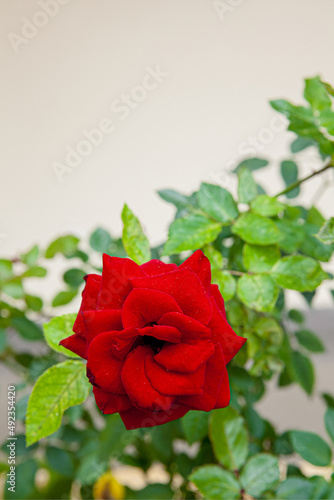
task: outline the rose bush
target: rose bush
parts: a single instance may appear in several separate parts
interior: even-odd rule
[[[304,106],[281,100],[272,101],[272,106],[288,117],[290,134],[295,133],[290,153],[281,163],[282,186],[271,186],[268,195],[261,186],[262,169],[276,168],[264,158],[244,158],[234,169],[237,188],[233,193],[219,185],[202,183],[198,190],[188,195],[169,189],[159,191],[160,198],[176,207],[175,220],[170,224],[167,241],[152,247],[136,215],[125,205],[122,213],[123,237],[114,237],[106,228],[97,227],[86,240],[69,233],[57,237],[44,249],[36,245],[20,255],[0,259],[0,366],[14,375],[10,383],[16,386],[16,396],[8,398],[8,407],[16,406],[16,492],[8,491],[8,435],[1,444],[0,473],[5,500],[70,498],[185,499],[211,498],[224,499],[333,499],[334,394],[321,393],[321,384],[317,384],[313,359],[325,351],[323,328],[309,330],[312,303],[334,295],[331,260],[334,250],[334,217],[325,218],[316,205],[317,198],[333,184],[334,150],[334,88],[317,77],[305,80]],[[258,403],[274,389],[284,405],[284,392],[298,385],[312,399],[310,410],[326,405],[322,436],[307,431],[308,425],[293,408],[285,405],[286,418],[294,419],[294,429],[285,428],[277,415],[269,422]],[[58,268],[63,265],[62,287],[51,297],[41,297],[41,288],[29,284]],[[187,408],[211,409],[228,403],[226,364],[247,338],[246,344],[228,365],[231,399],[229,407],[211,411],[193,410],[172,421]],[[324,184],[305,205],[297,196],[314,177]],[[310,174],[304,162],[303,149],[321,153]],[[87,275],[80,313],[77,304],[59,317],[59,308],[78,298]],[[123,465],[132,467],[126,478],[143,477],[143,485],[124,483]],[[304,303],[302,310],[291,309],[290,290]],[[98,403],[106,415],[97,415],[86,368]],[[154,427],[126,429],[117,409],[128,427],[150,425]],[[217,284],[226,304],[226,323],[223,302]],[[165,477],[151,473],[159,469]],[[99,265],[105,252],[103,270]]]
[[[228,406],[230,399],[230,390],[226,365],[239,351],[246,339],[237,335],[227,322],[223,299],[217,285],[211,283],[211,271],[209,259],[199,249],[179,266],[165,263],[159,260],[152,260],[140,266],[130,259],[111,257],[104,253],[102,276],[91,274],[87,276],[80,309],[73,328],[75,334],[60,341],[61,345],[87,360],[87,376],[94,387],[93,391],[98,406],[104,414],[119,413],[127,429],[160,425],[181,417],[191,409],[208,411]]]

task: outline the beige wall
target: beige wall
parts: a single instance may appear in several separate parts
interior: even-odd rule
[[[198,187],[201,180],[219,181],[234,189],[234,182],[228,174],[231,165],[256,139],[254,154],[273,157],[276,162],[269,173],[257,172],[257,178],[274,194],[282,185],[277,173],[277,162],[283,158],[291,135],[278,131],[281,127],[268,103],[269,98],[285,97],[300,100],[303,77],[319,73],[327,80],[334,81],[332,58],[334,51],[334,0],[221,0],[222,10],[218,13],[213,0],[58,0],[55,8],[55,0],[1,0],[0,7],[2,137],[0,254],[12,254],[36,242],[46,243],[57,234],[72,231],[84,236],[97,225],[102,225],[117,233],[121,230],[120,211],[125,200],[141,219],[152,243],[156,243],[165,237],[167,225],[172,216],[173,210],[156,196],[155,190],[166,187],[189,191]],[[86,157],[73,159],[79,165],[56,176],[54,166],[56,162],[65,164],[66,151],[77,148],[86,132],[99,126],[104,130],[94,139],[102,143],[91,148]],[[333,185],[325,193],[321,205],[326,214],[333,212]],[[306,156],[303,172],[307,173],[317,164],[311,151]],[[321,179],[316,179],[313,184],[305,187],[304,198],[310,200]],[[163,74],[152,76],[158,67]],[[133,95],[127,105],[127,94]]]

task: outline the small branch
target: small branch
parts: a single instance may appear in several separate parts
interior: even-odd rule
[[[312,173],[304,178],[301,179],[290,185],[285,189],[274,196],[275,197],[277,197],[283,195],[297,187],[298,187],[303,183],[308,180],[320,174],[329,169],[334,167],[334,166],[331,161],[330,163],[325,166],[321,169]]]
[[[227,269],[223,269],[223,270],[228,272],[229,273],[233,275],[239,276],[243,276],[243,275],[247,274],[247,273],[239,271],[231,270]]]

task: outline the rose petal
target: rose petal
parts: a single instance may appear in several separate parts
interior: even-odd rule
[[[222,347],[226,363],[226,364],[230,362],[232,358],[236,355],[246,341],[248,339],[238,336],[227,322],[220,311],[213,297],[211,299],[213,306],[213,311],[211,319],[209,324],[209,328],[211,328],[212,335],[212,339],[215,343],[219,343]]]
[[[157,259],[153,259],[148,262],[143,264],[140,266],[143,271],[149,276],[154,276],[160,274],[165,273],[176,270],[177,269],[177,265],[172,263],[168,264],[165,263]]]
[[[219,289],[218,285],[214,284],[212,285],[211,286],[211,294],[214,298],[217,305],[224,318],[226,319],[226,312],[225,307],[224,300],[219,290]]]
[[[136,408],[132,408],[124,412],[120,412],[121,418],[127,430],[139,428],[151,427],[164,424],[171,421],[178,419],[185,415],[189,411],[189,407],[178,403],[174,403],[169,410],[165,411],[156,412],[152,411],[143,411]]]
[[[193,372],[196,370],[214,354],[215,350],[214,345],[209,339],[205,341],[200,341],[195,344],[183,344],[185,343],[170,345],[165,345],[159,353],[154,357],[155,361],[168,370],[185,373]]]
[[[145,408],[153,410],[168,410],[173,402],[173,398],[162,395],[156,390],[152,386],[145,372],[145,360],[149,358],[153,358],[153,352],[151,348],[147,346],[140,346],[130,353],[125,362],[122,372],[122,379],[124,387],[128,395],[135,404],[141,408]]]
[[[149,289],[136,288],[130,292],[124,303],[122,310],[122,320],[124,328],[133,327],[143,327],[149,323],[156,322],[167,312],[176,311],[181,311],[181,310],[176,301],[168,294],[160,291]]]
[[[86,359],[86,340],[78,334],[74,334],[62,340],[59,344],[65,348],[71,351],[81,357],[85,359]]]
[[[95,336],[101,333],[108,331],[122,330],[123,328],[121,318],[121,310],[97,310],[93,311],[82,311],[84,325],[86,332],[86,337],[88,344],[90,343]]]
[[[173,297],[181,308],[183,312],[189,316],[198,320],[205,324],[207,324],[211,316],[211,306],[203,286],[197,275],[189,268],[184,268],[161,275],[150,277],[130,279],[134,288],[144,288],[156,290],[167,293]]]
[[[198,250],[195,252],[179,266],[179,270],[183,268],[188,267],[195,272],[201,281],[206,292],[210,295],[211,275],[211,267],[209,259],[207,258],[201,250]]]
[[[180,373],[173,371],[169,371],[162,367],[162,366],[155,362],[153,357],[145,357],[145,370],[148,378],[155,389],[162,394],[171,396],[190,395],[197,395],[202,394],[205,377],[205,365],[201,365],[197,370],[189,374]]]
[[[193,409],[206,411],[210,411],[214,408],[217,401],[219,390],[222,382],[227,373],[223,352],[220,346],[216,344],[215,349],[215,353],[209,360],[206,365],[205,383],[204,384],[203,394],[199,396],[187,396],[180,399],[181,402],[188,405]]]
[[[140,337],[136,329],[134,328],[130,328],[120,331],[109,332],[113,334],[111,342],[112,343],[111,348],[112,352],[117,359],[122,360],[124,359],[133,347],[133,346]]]
[[[84,277],[86,284],[82,294],[82,300],[78,315],[73,326],[73,331],[79,335],[85,337],[85,330],[82,316],[81,312],[88,310],[96,310],[101,284],[101,276],[95,274],[91,274]]]
[[[127,410],[131,408],[132,404],[130,400],[127,395],[111,393],[102,390],[97,387],[93,387],[93,391],[96,403],[100,410],[105,414],[111,414]]]
[[[87,376],[92,384],[106,391],[121,394],[125,393],[121,378],[121,373],[124,363],[115,357],[112,351],[112,347],[115,341],[115,335],[119,334],[119,332],[105,332],[95,337],[89,345],[87,353]]]
[[[197,342],[197,340],[211,339],[211,333],[210,329],[198,321],[184,314],[175,312],[167,313],[158,321],[158,325],[165,325],[174,327],[180,331],[182,335],[182,342],[191,343]]]
[[[136,263],[129,259],[125,258],[110,257],[109,255],[103,253],[103,267],[101,289],[98,304],[98,309],[121,309],[125,299],[133,287],[130,282],[130,278],[136,277],[145,276],[144,271]]]
[[[228,406],[230,402],[230,389],[229,378],[227,369],[223,370],[223,375],[221,383],[218,394],[217,400],[215,405],[214,408],[223,408]]]
[[[181,339],[182,335],[180,331],[176,328],[171,326],[159,325],[154,325],[152,326],[145,327],[137,330],[138,334],[142,336],[151,336],[157,339],[173,343],[179,343]]]

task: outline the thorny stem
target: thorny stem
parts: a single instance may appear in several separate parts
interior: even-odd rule
[[[334,167],[334,163],[330,162],[321,169],[317,171],[315,171],[311,174],[301,179],[290,185],[285,189],[274,196],[277,197],[283,195],[290,191],[299,186],[306,181],[320,174],[329,169]]]

